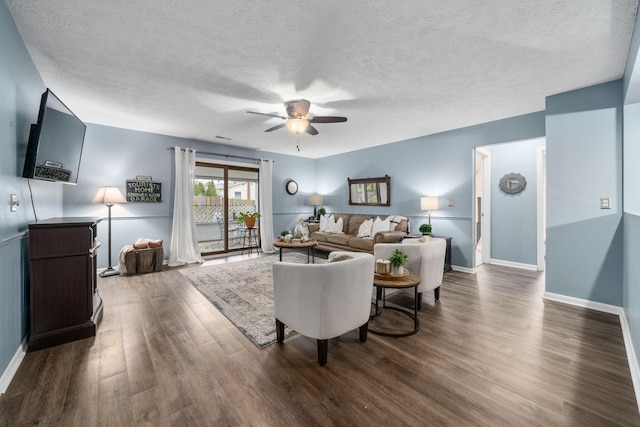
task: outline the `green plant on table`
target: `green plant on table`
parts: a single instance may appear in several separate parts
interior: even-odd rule
[[[429,234],[432,232],[432,228],[431,224],[421,224],[419,228],[419,231],[423,234]]]
[[[388,259],[390,262],[391,266],[395,268],[402,267],[406,264],[408,259],[408,255],[403,251],[400,249],[396,249],[394,250],[393,250],[389,258]]]
[[[283,237],[285,237],[288,233],[289,235],[289,231],[288,230],[284,230],[280,232],[280,236]]]
[[[258,212],[241,212],[237,214],[237,219],[240,223],[246,220],[246,218],[256,218],[256,219],[261,217],[261,214]]]
[[[317,208],[316,211],[318,217],[326,214],[326,209],[323,207],[321,206]]]

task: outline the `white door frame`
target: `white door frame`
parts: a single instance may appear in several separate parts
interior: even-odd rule
[[[537,271],[545,271],[546,241],[546,145],[541,147],[537,147],[536,154],[537,182]]]
[[[481,228],[482,244],[481,248],[482,258],[482,263],[490,263],[491,237],[491,160],[490,151],[477,146],[474,150],[474,159],[473,163],[474,173],[474,179],[482,179],[482,211],[477,214],[481,216]],[[477,155],[482,156],[482,169],[483,173],[481,177],[477,177],[475,172]],[[475,225],[477,221],[475,208],[472,221],[473,225],[473,242],[477,242],[477,233]],[[477,202],[476,186],[474,180],[473,205],[475,206]],[[473,257],[473,261],[474,269],[477,264],[475,257],[476,255],[475,246],[474,244]]]

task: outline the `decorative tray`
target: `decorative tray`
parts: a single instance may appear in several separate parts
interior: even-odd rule
[[[388,274],[379,274],[374,272],[374,275],[375,279],[386,280],[396,280],[400,279],[409,275],[409,271],[405,268],[404,271],[402,275]]]

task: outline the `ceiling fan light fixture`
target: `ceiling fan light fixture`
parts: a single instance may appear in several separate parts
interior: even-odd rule
[[[309,120],[305,118],[292,118],[287,120],[286,125],[291,132],[298,134],[304,132],[306,128],[307,128],[309,124]]]

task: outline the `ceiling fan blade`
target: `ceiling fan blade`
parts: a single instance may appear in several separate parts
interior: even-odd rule
[[[310,101],[304,99],[300,99],[296,104],[294,111],[295,115],[298,117],[305,117],[307,114],[309,110],[310,106]]]
[[[346,122],[347,118],[345,117],[333,116],[316,116],[312,118],[311,117],[310,122],[315,123],[327,123],[342,122]]]
[[[269,113],[265,113],[250,111],[245,111],[248,113],[259,115],[261,115],[271,117],[275,117],[280,118],[285,120],[287,119],[286,117],[275,114]]]
[[[311,125],[309,124],[305,130],[305,132],[311,135],[317,135],[318,133],[317,129]]]
[[[270,132],[281,128],[286,126],[286,123],[282,123],[282,124],[277,125],[270,128],[264,131],[266,132]]]

